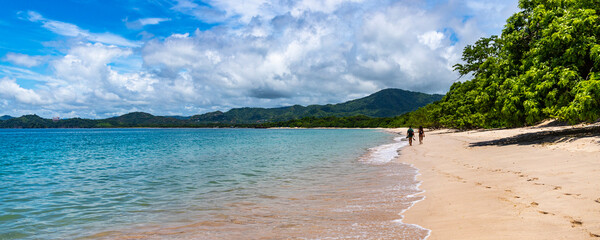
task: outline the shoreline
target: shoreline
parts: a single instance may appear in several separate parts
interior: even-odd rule
[[[413,186],[417,192],[413,194],[406,196],[410,198],[416,197],[420,197],[422,198],[411,202],[411,203],[406,209],[402,209],[398,214],[400,218],[392,221],[404,225],[409,225],[423,230],[427,232],[423,240],[429,239],[430,235],[431,237],[432,230],[422,226],[418,224],[412,223],[406,221],[406,213],[417,204],[423,201],[427,198],[425,194],[426,190],[421,187],[423,182],[424,181],[419,180],[419,176],[421,176],[420,170],[414,164],[399,160],[402,156],[402,149],[411,147],[407,142],[405,145],[397,149],[398,155],[391,161],[395,161],[396,163],[403,164],[415,170],[415,175],[414,173],[413,180],[417,183]],[[405,133],[408,128],[394,128],[392,129],[383,129],[388,133],[396,135],[400,135],[404,140],[406,137]],[[407,237],[406,235],[401,237]]]
[[[522,136],[536,136],[549,131],[561,131],[578,128],[573,126],[553,127],[538,126],[526,128],[453,132],[446,130],[427,132],[423,145],[415,144],[401,148],[396,161],[411,165],[418,170],[417,180],[421,181],[419,188],[424,198],[402,213],[404,224],[415,224],[431,231],[428,240],[443,239],[598,239],[600,235],[600,166],[597,155],[600,151],[600,135],[572,136],[543,136],[526,142]],[[509,142],[496,140],[516,139],[520,141]],[[406,129],[395,129],[396,134]]]
[[[323,179],[320,184],[309,187],[295,184],[295,188],[291,185],[284,188],[301,190],[291,195],[269,194],[255,199],[251,198],[230,203],[221,212],[209,216],[199,215],[191,218],[189,222],[177,222],[171,225],[154,224],[132,228],[120,228],[91,233],[87,238],[94,239],[133,239],[137,238],[152,239],[170,238],[193,239],[216,239],[249,238],[256,239],[303,238],[313,239],[324,238],[363,239],[394,239],[399,236],[410,236],[412,240],[426,238],[430,231],[414,224],[402,223],[397,211],[412,206],[421,199],[416,173],[417,169],[409,164],[394,162],[399,146],[408,143],[398,141],[398,135],[390,136],[382,133],[382,137],[391,141],[379,141],[366,151],[351,157],[352,161],[343,161],[357,171],[350,175],[344,168],[335,168],[342,170],[337,174],[343,181],[331,181]],[[262,225],[258,230],[252,226]]]

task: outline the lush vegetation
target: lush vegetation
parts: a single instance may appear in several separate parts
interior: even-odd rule
[[[241,128],[261,128],[284,127],[299,127],[304,128],[327,127],[350,128],[382,128],[399,127],[411,124],[408,122],[410,114],[406,114],[396,117],[378,118],[374,118],[362,115],[347,117],[338,117],[334,116],[326,117],[306,117],[299,119],[284,121],[246,124],[214,123],[196,123],[186,120],[177,119],[170,117],[153,116],[146,113],[136,112],[113,118],[96,120],[76,118],[54,121],[50,119],[45,119],[35,115],[26,115],[18,118],[14,118],[4,121],[0,121],[0,128],[121,128],[144,127],[171,128],[228,128],[232,127]],[[137,120],[135,116],[143,118]],[[419,125],[416,122],[414,126]]]
[[[0,116],[0,121],[12,119],[14,117],[7,115],[2,115],[4,116]]]
[[[44,119],[36,115],[28,115],[17,118],[9,118],[0,122],[0,128],[111,128],[134,127],[252,127],[260,128],[273,127],[341,127],[354,128],[377,127],[397,127],[407,123],[409,114],[405,113],[432,102],[437,99],[441,99],[442,95],[432,95],[395,89],[386,89],[364,98],[333,105],[314,105],[306,107],[296,105],[290,107],[269,109],[257,108],[247,108],[233,109],[225,113],[221,112],[215,112],[189,117],[174,116],[170,117],[156,116],[141,112],[135,112],[112,118],[94,120],[77,118],[57,120]],[[406,114],[399,117],[391,117],[402,113]],[[367,112],[372,116],[366,116]]]
[[[259,127],[289,127],[312,128],[320,127],[329,128],[333,127],[342,128],[376,128],[380,127],[384,128],[391,127],[394,118],[372,118],[367,116],[361,115],[357,116],[347,117],[336,117],[334,116],[318,118],[316,117],[307,117],[299,119],[292,120],[280,122],[272,122],[261,124],[260,123]]]
[[[520,0],[519,5],[521,11],[513,15],[508,19],[500,37],[494,36],[482,39],[464,49],[462,58],[464,63],[454,65],[455,69],[463,76],[471,76],[472,80],[454,83],[445,97],[441,101],[418,110],[410,114],[409,121],[432,125],[460,128],[476,128],[515,127],[534,124],[548,118],[555,118],[573,123],[597,121],[600,116],[600,30],[600,3],[596,0]]]
[[[117,117],[97,120],[76,118],[68,119],[64,119],[56,121],[42,118],[36,115],[27,115],[3,121],[0,121],[0,128],[120,128],[143,127],[155,127],[159,128],[163,127],[168,128],[193,127],[230,127],[233,125],[227,124],[214,123],[210,124],[201,124],[191,123],[185,120],[180,120],[175,118],[155,116],[146,113],[136,112]],[[239,124],[235,127],[254,127],[249,125]]]
[[[251,127],[289,127],[312,128],[322,127],[326,128],[330,128],[334,127],[339,128],[392,128],[412,126],[414,127],[423,125],[429,127],[439,127],[439,126],[418,121],[413,112],[394,117],[390,117],[374,118],[362,115],[347,117],[334,117],[336,116],[318,118],[316,117],[307,117],[293,120],[278,122],[272,122],[254,125]]]
[[[306,107],[298,105],[287,107],[266,109],[264,108],[240,108],[232,109],[224,113],[219,111],[193,116],[189,119],[196,123],[227,123],[236,124],[240,123],[244,124],[286,121],[308,117],[314,117],[319,118],[335,116],[338,117],[349,117],[362,115],[376,118],[397,116],[417,109],[428,104],[441,99],[444,95],[429,94],[407,91],[399,89],[385,89],[366,97],[338,104],[316,105],[311,105]]]

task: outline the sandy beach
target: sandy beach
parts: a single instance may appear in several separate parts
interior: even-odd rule
[[[541,126],[503,130],[486,130],[459,132],[444,130],[428,132],[423,145],[416,144],[401,149],[397,161],[408,163],[419,169],[424,198],[405,213],[403,222],[420,225],[432,231],[429,240],[444,239],[600,239],[600,135],[596,134],[564,134],[560,136],[552,136],[551,132],[571,130],[587,126],[575,126],[549,127]],[[405,128],[396,130],[405,133]]]

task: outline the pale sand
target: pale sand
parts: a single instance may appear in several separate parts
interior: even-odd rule
[[[503,145],[472,146],[473,143],[500,139],[526,133],[568,129],[573,127],[538,127],[503,130],[456,132],[445,130],[427,132],[423,145],[414,144],[401,150],[397,161],[413,164],[420,172],[421,188],[426,199],[417,203],[404,214],[403,223],[417,224],[432,231],[429,240],[444,239],[600,239],[600,135],[587,136],[548,138],[531,142]],[[396,130],[405,133],[406,129]]]

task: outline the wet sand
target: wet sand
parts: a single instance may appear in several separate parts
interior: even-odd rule
[[[571,131],[573,127],[552,127],[538,126],[518,129],[457,132],[445,130],[427,132],[423,145],[417,144],[401,149],[397,161],[412,164],[420,170],[424,200],[416,204],[406,212],[404,222],[417,224],[432,231],[428,240],[447,239],[600,239],[600,135],[597,129],[591,134],[583,134],[579,131]],[[558,131],[570,131],[557,136],[550,133]],[[405,128],[396,130],[405,133]]]

